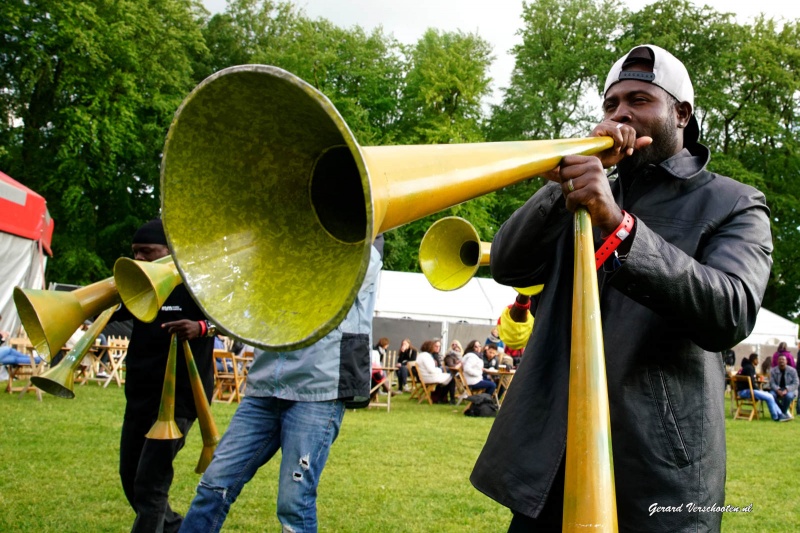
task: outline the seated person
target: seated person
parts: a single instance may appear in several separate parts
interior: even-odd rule
[[[485,347],[483,353],[483,363],[484,369],[490,372],[496,371],[499,365],[498,352],[498,348],[496,344],[489,342]]]
[[[388,380],[385,372],[382,367],[381,358],[381,353],[376,349],[371,350],[371,390],[380,385],[383,390],[388,394],[395,395],[400,392],[391,390],[391,385]],[[373,395],[377,394],[377,390]]]
[[[749,357],[742,360],[742,365],[738,375],[749,376],[753,386],[753,392],[757,400],[764,401],[767,405],[772,418],[775,422],[783,422],[792,420],[792,417],[782,413],[775,400],[771,394],[762,391],[755,388],[757,382],[755,366],[758,364],[758,354],[752,353]],[[737,393],[740,398],[750,399],[750,389],[746,383],[737,383]]]
[[[468,386],[472,389],[484,389],[486,393],[490,395],[494,394],[497,385],[490,379],[483,378],[483,363],[480,357],[475,352],[469,352],[464,355],[462,362],[462,371]]]
[[[781,342],[778,347],[777,351],[772,355],[771,362],[771,367],[774,368],[778,366],[778,360],[780,356],[785,356],[787,360],[787,364],[791,367],[796,369],[796,362],[792,354],[788,351],[786,342]]]
[[[454,369],[458,368],[462,360],[463,350],[459,340],[455,340],[451,343],[451,347],[445,356],[444,360],[444,364],[447,369]]]
[[[0,365],[12,365],[16,366],[23,365],[31,365],[31,356],[20,352],[8,346],[0,346]],[[34,358],[37,365],[41,362],[41,358],[37,354]]]
[[[788,411],[792,401],[797,397],[798,387],[798,374],[796,370],[788,365],[787,359],[784,355],[780,355],[778,361],[778,366],[772,368],[770,372],[770,392],[783,413],[792,418],[792,414]]]
[[[401,343],[399,353],[398,351],[397,367],[398,385],[400,392],[405,390],[408,377],[408,370],[407,363],[410,361],[416,361],[417,351],[412,345],[410,339],[404,339]]]
[[[510,370],[514,368],[514,359],[510,355],[506,354],[503,348],[498,347],[497,356],[498,363],[498,367],[503,367]]]
[[[489,344],[494,344],[497,348],[501,348],[499,347],[505,348],[505,345],[503,341],[500,337],[498,327],[493,327],[484,343],[485,346]]]
[[[455,395],[455,382],[452,375],[438,366],[431,351],[435,349],[435,344],[440,341],[428,340],[423,343],[417,357],[417,369],[420,379],[427,384],[434,383],[438,384],[434,395],[438,401],[439,399],[444,400],[449,396],[451,405],[456,403]]]

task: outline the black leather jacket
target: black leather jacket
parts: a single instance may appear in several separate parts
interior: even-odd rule
[[[614,272],[598,272],[609,395],[619,531],[719,531],[722,513],[687,512],[688,505],[723,505],[725,480],[724,373],[719,352],[737,344],[752,331],[770,273],[772,245],[768,212],[763,194],[753,188],[705,170],[710,154],[699,144],[638,175],[623,198],[619,179],[611,184],[617,202],[637,219],[628,259]],[[543,284],[533,335],[470,479],[476,488],[513,510],[535,518],[541,510],[565,452],[573,272],[573,215],[567,211],[559,185],[551,182],[542,188],[500,228],[492,243],[491,265],[493,277],[500,283],[520,287]],[[654,503],[660,506],[683,506],[684,512],[650,514],[648,508]]]

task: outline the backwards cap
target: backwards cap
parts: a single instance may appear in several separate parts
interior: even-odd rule
[[[684,138],[686,144],[697,142],[699,138],[699,126],[694,115],[694,90],[687,70],[683,63],[669,52],[660,47],[648,44],[635,47],[613,65],[608,74],[603,92],[604,96],[615,83],[629,79],[651,83],[661,88],[681,102],[688,102],[692,108],[692,115],[686,127]],[[634,63],[647,63],[652,66],[652,72],[644,72],[636,70],[624,70]]]

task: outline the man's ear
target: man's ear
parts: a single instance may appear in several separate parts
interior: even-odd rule
[[[677,122],[681,127],[686,127],[692,114],[692,107],[690,103],[686,102],[680,102],[675,105],[675,107]]]

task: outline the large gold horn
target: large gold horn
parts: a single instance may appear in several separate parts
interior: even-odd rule
[[[195,470],[196,473],[203,474],[212,460],[214,451],[221,438],[212,415],[202,382],[188,341],[183,341],[183,348],[197,414],[198,422],[200,429],[202,438],[203,446],[199,460]]]
[[[177,341],[177,337],[173,334],[171,339],[162,391],[162,393],[157,420],[145,436],[146,438],[160,440],[168,440],[179,439],[183,435],[176,423],[174,415],[176,392]]]
[[[593,238],[589,214],[583,207],[575,213],[575,253],[572,328],[564,496],[563,531],[568,532],[585,529],[606,532],[618,531],[612,454],[609,404]]]
[[[114,265],[114,277],[122,301],[133,316],[142,321],[148,323],[153,321],[164,303],[176,286],[183,282],[176,269],[171,256],[163,258],[153,262],[139,261],[127,258],[119,258]]]
[[[180,105],[168,134],[161,169],[162,213],[170,249],[186,286],[207,316],[223,329],[251,345],[274,350],[294,349],[312,344],[338,324],[350,308],[366,272],[372,239],[380,233],[555,168],[564,155],[593,153],[612,146],[611,138],[600,138],[452,145],[361,147],[336,109],[324,95],[289,72],[266,65],[243,65],[224,69],[201,82]]]
[[[70,337],[84,321],[99,314],[103,311],[120,303],[114,277],[106,279],[70,292],[14,288],[14,300],[21,321],[35,350],[42,356],[49,360],[60,351]]]
[[[43,391],[58,397],[71,399],[75,397],[73,385],[75,371],[88,351],[107,324],[112,315],[116,311],[117,305],[104,311],[92,324],[65,357],[55,366],[41,375],[31,377],[31,382],[37,387]]]
[[[480,241],[479,235],[472,224],[460,217],[445,217],[435,222],[426,232],[420,244],[419,255],[419,263],[425,277],[434,288],[444,291],[456,290],[467,284],[481,266],[489,266],[491,243]]]

